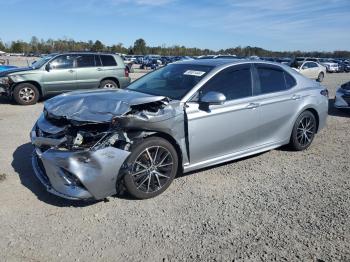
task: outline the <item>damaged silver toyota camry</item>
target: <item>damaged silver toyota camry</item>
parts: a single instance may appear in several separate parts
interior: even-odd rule
[[[49,192],[68,199],[102,199],[126,190],[132,196],[139,199],[146,199],[160,194],[167,189],[177,174],[190,171],[269,150],[288,144],[295,150],[303,150],[309,147],[316,133],[325,125],[328,108],[328,92],[318,83],[308,79],[288,67],[274,63],[244,60],[231,61],[218,59],[186,61],[171,64],[146,75],[122,90],[98,90],[67,93],[50,99],[45,103],[43,112],[31,131],[31,141],[35,148],[32,161],[36,175]]]

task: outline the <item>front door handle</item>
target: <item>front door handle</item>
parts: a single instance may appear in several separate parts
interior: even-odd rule
[[[74,73],[74,70],[70,69],[72,70],[68,70],[68,72],[73,73]]]
[[[247,105],[246,108],[249,109],[254,109],[260,106],[260,104],[256,103],[251,103]]]
[[[97,71],[102,71],[104,69],[100,68],[97,68]]]
[[[301,96],[299,95],[294,94],[292,97],[293,100],[297,100],[301,98]]]

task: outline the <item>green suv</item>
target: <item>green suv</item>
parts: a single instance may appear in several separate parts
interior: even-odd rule
[[[0,72],[0,93],[14,98],[17,103],[23,105],[31,105],[36,103],[40,98],[65,92],[82,89],[105,88],[125,88],[130,82],[129,72],[122,59],[118,55],[99,53],[65,53],[63,54],[52,54],[44,57],[36,61],[29,68],[18,68]]]

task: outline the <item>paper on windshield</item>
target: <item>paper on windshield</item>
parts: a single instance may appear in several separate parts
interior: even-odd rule
[[[202,71],[188,70],[184,72],[184,75],[198,76],[199,77],[205,74],[206,73]]]

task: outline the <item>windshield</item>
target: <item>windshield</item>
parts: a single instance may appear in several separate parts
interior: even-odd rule
[[[171,99],[179,100],[193,88],[213,67],[204,65],[182,64],[170,64],[155,71],[146,75],[128,86],[127,89],[149,94],[153,95],[157,95],[169,97]]]
[[[34,69],[38,69],[39,68],[43,65],[49,60],[56,55],[46,55],[48,56],[44,56],[44,57],[39,59],[32,63],[31,67]]]

